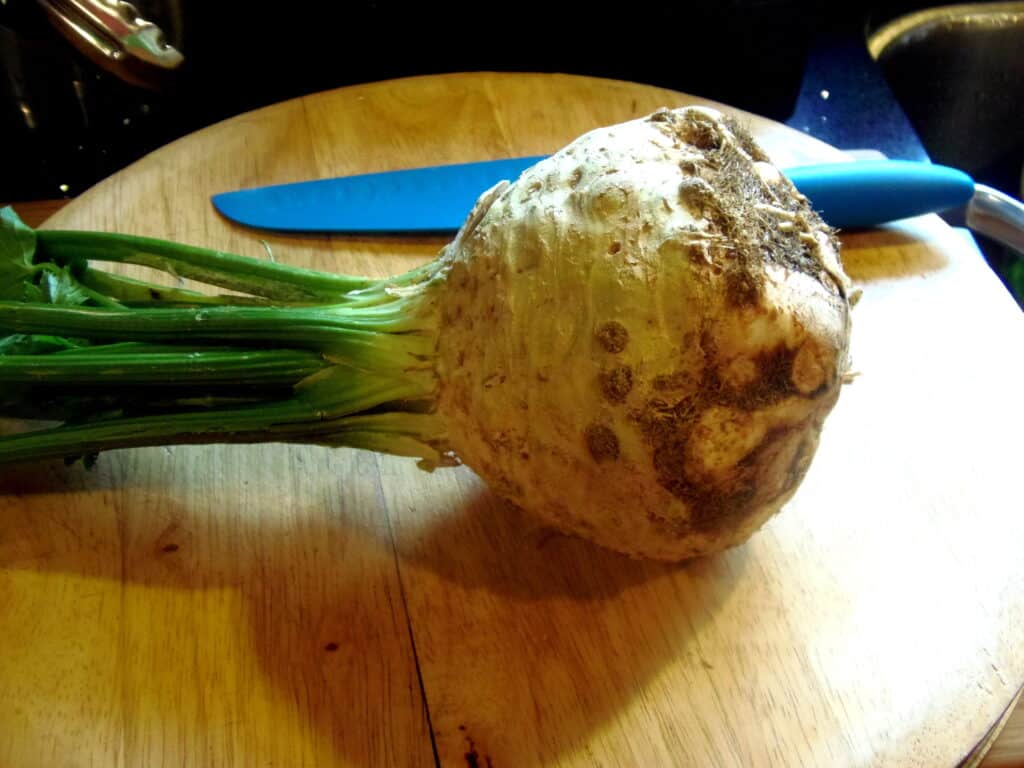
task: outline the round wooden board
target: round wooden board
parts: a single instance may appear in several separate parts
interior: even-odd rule
[[[526,516],[499,504],[467,469],[421,473],[412,462],[355,451],[283,445],[186,447],[110,452],[93,471],[54,463],[18,469],[0,480],[0,765],[421,766],[646,765],[955,765],[980,742],[1024,681],[1024,523],[1019,494],[1019,439],[1024,430],[1024,318],[980,257],[936,216],[843,237],[845,265],[865,295],[855,310],[853,354],[859,377],[844,390],[810,472],[792,503],[748,543],[723,555],[673,566],[633,560],[537,528]],[[278,261],[380,277],[431,259],[443,240],[286,237],[248,231],[221,220],[208,202],[211,193],[242,187],[360,172],[553,151],[588,129],[698,100],[642,85],[557,75],[465,74],[376,83],[305,97],[231,119],[169,145],[83,194],[48,222],[51,227],[114,230],[175,239],[262,257],[267,243]],[[839,152],[776,123],[740,114],[779,165],[839,158]]]

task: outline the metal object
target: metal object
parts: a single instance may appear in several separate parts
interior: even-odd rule
[[[963,168],[977,179],[976,192],[965,211],[965,225],[1020,254],[1024,253],[1024,207],[1007,192],[1024,194],[1024,128],[1019,118],[1021,99],[1024,94],[1024,2],[995,2],[940,6],[906,14],[881,26],[868,37],[868,51],[884,70],[932,158]]]
[[[1004,2],[1000,3],[982,3],[942,6],[914,12],[898,18],[884,25],[869,37],[868,48],[873,59],[877,60],[896,47],[915,44],[919,40],[938,31],[950,31],[962,28],[993,30],[1024,25],[1024,2]]]
[[[155,78],[180,66],[184,58],[178,50],[168,43],[162,30],[150,21],[142,17],[134,6],[123,0],[38,0],[53,25],[78,49],[96,63],[124,80],[142,85],[152,86]]]
[[[868,51],[879,65],[931,159],[961,169],[973,176],[978,182],[1017,195],[1024,166],[1024,123],[1019,119],[1024,90],[1024,2],[997,2],[942,6],[914,12],[889,21],[867,36]]]
[[[975,193],[967,207],[966,223],[969,228],[996,241],[1016,251],[1018,255],[1024,256],[1024,204],[1008,195],[985,185],[977,184]]]
[[[457,230],[481,193],[502,180],[514,179],[542,157],[527,157],[376,173],[247,189],[213,195],[212,204],[227,218],[248,226],[280,231],[353,233],[444,232]],[[830,225],[841,228],[869,227],[889,221],[962,206],[974,194],[975,184],[967,174],[944,166],[895,160],[884,160],[805,166],[786,169],[785,173]]]

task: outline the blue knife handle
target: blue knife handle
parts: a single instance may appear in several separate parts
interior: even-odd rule
[[[954,208],[966,203],[974,194],[975,184],[970,176],[956,169],[927,163],[893,160],[883,160],[791,167],[783,171],[829,225],[841,229],[869,227],[886,222]]]

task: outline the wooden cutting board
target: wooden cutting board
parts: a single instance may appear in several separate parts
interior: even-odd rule
[[[468,469],[419,472],[413,462],[355,451],[278,445],[156,448],[107,453],[93,471],[52,462],[0,475],[0,766],[303,766],[766,765],[955,765],[980,742],[1024,681],[1024,522],[1020,491],[1024,318],[979,255],[934,215],[867,232],[843,235],[844,263],[865,295],[855,310],[853,353],[859,377],[844,390],[810,472],[792,503],[747,544],[722,555],[675,566],[635,561],[538,528],[528,517],[497,502]],[[466,74],[385,82],[314,95],[237,117],[175,142],[88,191],[52,218],[48,226],[123,231],[190,242],[324,269],[384,276],[429,260],[443,240],[284,237],[255,233],[226,223],[209,206],[210,193],[246,186],[386,169],[553,151],[586,130],[697,99],[647,86],[556,75]],[[740,114],[780,165],[837,158],[837,151],[776,123]]]

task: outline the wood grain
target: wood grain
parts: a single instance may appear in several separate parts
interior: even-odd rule
[[[963,764],[963,768],[1001,768],[1005,766],[1018,766],[1024,763],[1024,710],[1021,706],[1021,701],[1024,696],[1023,687],[1018,692],[1002,717],[997,721]]]
[[[27,201],[9,203],[0,203],[0,207],[11,206],[22,221],[32,227],[39,227],[51,217],[69,203],[71,199],[51,199],[47,200]]]
[[[1024,707],[1019,700],[1008,720],[986,753],[980,764],[981,768],[1018,768],[1024,764]]]
[[[811,471],[793,502],[746,545],[719,556],[674,566],[630,560],[542,529],[528,515],[500,504],[467,469],[421,473],[411,462],[353,451],[290,446],[221,446],[123,451],[105,455],[94,472],[47,463],[0,478],[0,765],[433,765],[458,766],[605,765],[957,765],[982,740],[1024,682],[1024,522],[1016,483],[1024,318],[981,258],[936,217],[923,217],[874,231],[843,234],[844,262],[865,295],[855,310],[854,362],[861,375],[843,392]],[[265,240],[279,261],[373,275],[394,273],[433,257],[443,240],[289,237],[250,232],[218,218],[207,201],[211,193],[244,186],[364,171],[551,151],[590,128],[693,101],[692,97],[639,85],[566,76],[482,73],[398,80],[317,94],[234,118],[169,145],[83,194],[51,219],[48,226],[104,229],[173,238],[262,257]],[[741,114],[780,165],[837,158],[837,151],[775,123]]]

